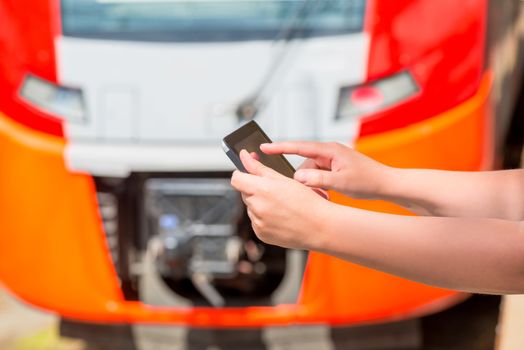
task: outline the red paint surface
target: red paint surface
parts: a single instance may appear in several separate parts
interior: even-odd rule
[[[485,0],[466,0],[458,2],[453,0],[397,0],[393,1],[373,1],[370,5],[365,28],[371,36],[367,81],[370,81],[391,75],[408,68],[422,91],[417,97],[397,106],[365,117],[362,121],[360,136],[365,136],[403,127],[436,115],[460,103],[473,95],[478,88],[482,72],[485,41],[486,15],[487,5]]]
[[[61,120],[53,116],[33,108],[22,101],[18,97],[18,91],[25,75],[31,73],[50,81],[57,83],[56,60],[54,46],[54,39],[59,34],[58,7],[58,1],[42,1],[18,0],[16,1],[0,1],[0,110],[15,120],[36,130],[59,136],[63,136],[63,129]]]

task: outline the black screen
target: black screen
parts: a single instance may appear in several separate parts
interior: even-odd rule
[[[271,141],[255,122],[250,122],[225,138],[226,142],[238,156],[242,148],[251,153],[255,152],[258,156],[261,163],[288,177],[293,178],[294,170],[290,163],[281,155],[267,155],[260,150],[260,145],[263,143],[270,143]]]

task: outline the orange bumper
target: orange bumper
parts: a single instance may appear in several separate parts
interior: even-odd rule
[[[94,184],[90,175],[70,173],[63,163],[65,140],[37,132],[22,126],[0,113],[0,281],[15,295],[31,304],[70,318],[95,322],[127,322],[184,324],[199,327],[224,327],[278,325],[293,323],[313,323],[350,324],[406,317],[438,310],[465,297],[454,292],[429,287],[354,265],[322,254],[312,253],[307,266],[299,301],[294,305],[281,305],[274,307],[259,307],[216,309],[208,308],[160,308],[124,300],[110,259],[97,209]],[[489,114],[488,98],[491,81],[487,76],[476,95],[461,105],[429,120],[405,128],[359,140],[356,148],[386,163],[399,166],[470,170],[480,170],[490,161]],[[335,195],[335,201],[375,210],[405,214],[400,208],[381,202],[354,201]]]

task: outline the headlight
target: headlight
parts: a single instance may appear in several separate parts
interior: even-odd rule
[[[74,122],[81,122],[85,120],[86,114],[82,89],[60,86],[32,75],[27,75],[20,90],[20,97],[29,104],[45,112],[66,120]]]
[[[336,119],[357,118],[364,116],[395,105],[412,97],[418,93],[419,89],[415,81],[408,72],[401,72],[401,73],[363,85],[344,87],[340,89]]]

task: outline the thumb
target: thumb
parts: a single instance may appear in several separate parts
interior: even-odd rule
[[[244,166],[248,173],[259,176],[269,177],[270,178],[274,178],[279,176],[283,176],[278,173],[272,169],[266,166],[252,156],[250,153],[243,149],[240,153],[240,158]]]
[[[314,169],[300,169],[295,172],[294,179],[310,187],[314,187],[327,189],[331,188],[332,189],[336,187],[335,175],[333,172],[329,171]]]

